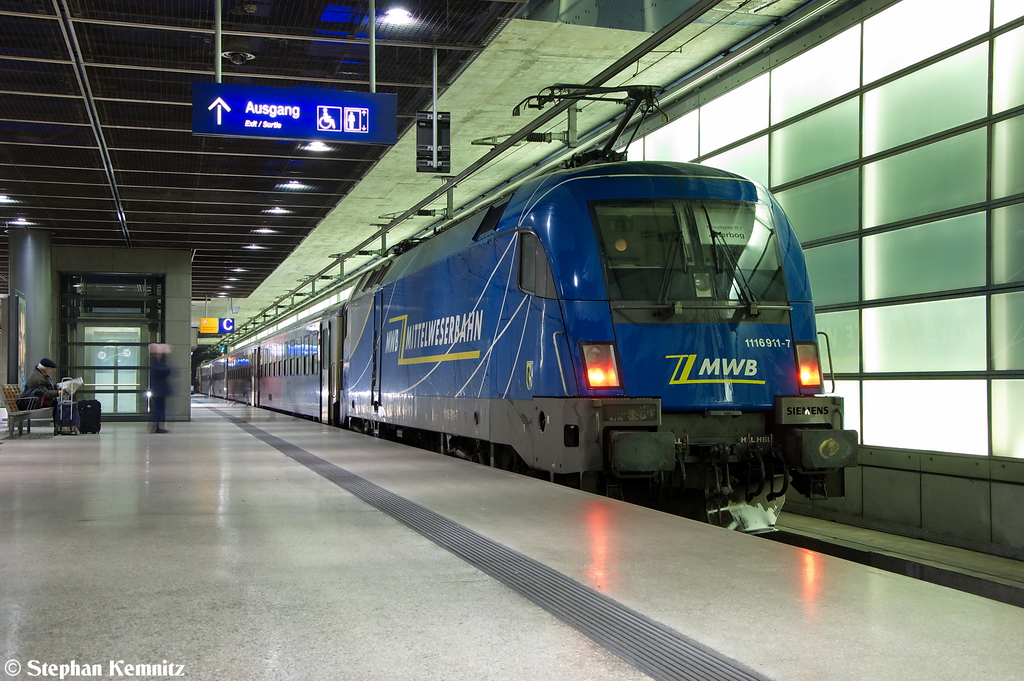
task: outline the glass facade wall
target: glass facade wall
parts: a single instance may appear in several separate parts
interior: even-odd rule
[[[629,157],[700,162],[741,173],[770,187],[786,211],[805,250],[821,330],[829,334],[838,393],[847,399],[847,425],[860,431],[863,444],[1006,457],[1024,457],[1024,308],[1024,1],[898,0],[853,23],[838,17],[835,33],[782,60],[767,54],[757,74],[653,133],[631,149]]]

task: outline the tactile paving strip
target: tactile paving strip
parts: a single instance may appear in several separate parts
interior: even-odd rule
[[[532,559],[508,548],[417,504],[397,495],[226,412],[212,410],[260,440],[419,533],[509,587],[587,636],[611,652],[658,680],[761,680],[765,677],[681,634],[595,591]]]

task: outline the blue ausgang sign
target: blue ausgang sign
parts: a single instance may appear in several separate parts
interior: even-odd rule
[[[209,83],[192,83],[193,134],[207,135],[331,141],[372,144],[393,145],[397,140],[397,95],[338,91],[307,88],[280,88]]]

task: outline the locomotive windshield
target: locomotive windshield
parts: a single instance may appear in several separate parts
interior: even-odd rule
[[[592,209],[606,272],[609,300],[655,301],[661,304],[683,301],[729,302],[747,305],[787,300],[777,240],[769,206],[761,203],[717,200],[620,200],[593,202]]]

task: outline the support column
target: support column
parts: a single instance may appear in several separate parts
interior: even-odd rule
[[[51,233],[47,230],[20,228],[9,226],[9,250],[10,294],[13,302],[16,294],[23,297],[25,305],[24,315],[25,323],[24,334],[25,340],[24,357],[25,365],[19,369],[26,375],[41,358],[48,357],[59,363],[58,349],[52,342],[53,299],[52,284]],[[9,353],[16,353],[16,339],[10,338],[9,343]],[[8,380],[18,380],[12,374]]]

